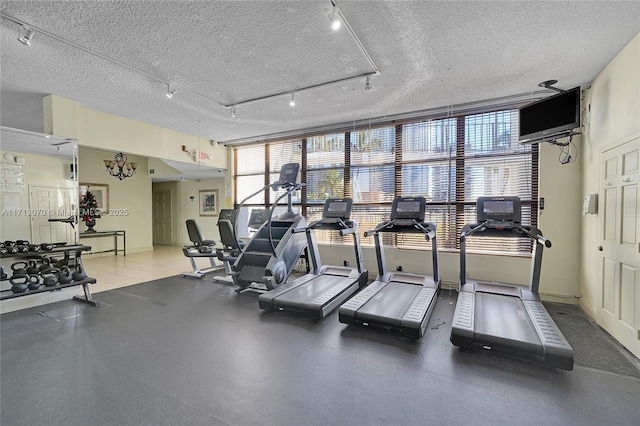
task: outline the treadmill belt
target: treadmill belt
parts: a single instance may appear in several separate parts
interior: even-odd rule
[[[335,286],[339,283],[348,278],[344,276],[324,275],[319,275],[319,276],[277,297],[277,302],[282,303],[304,305],[316,299]],[[354,277],[353,282],[357,281]]]
[[[475,302],[475,335],[478,341],[489,346],[495,345],[496,348],[517,350],[539,355],[544,353],[543,346],[526,309],[520,298],[517,297],[477,292]]]
[[[400,327],[402,319],[422,288],[422,285],[417,285],[391,281],[386,285],[371,299],[364,304],[357,312],[358,318],[365,322],[369,321],[375,323],[385,324],[391,326]]]

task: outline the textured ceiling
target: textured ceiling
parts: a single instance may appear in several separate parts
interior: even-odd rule
[[[511,1],[507,2],[375,1],[336,1],[338,6],[381,74],[371,77],[371,90],[364,91],[365,78],[307,90],[299,89],[372,72],[372,66],[344,26],[335,33],[329,26],[330,1],[1,1],[1,124],[7,126],[42,132],[42,97],[50,93],[73,99],[85,107],[192,134],[223,142],[251,139],[300,130],[529,93],[539,90],[538,82],[557,78],[560,89],[589,84],[598,73],[640,30],[640,1]],[[32,26],[37,31],[29,48],[17,41],[19,27],[9,17]],[[227,105],[279,93],[283,95],[238,106],[235,119]],[[169,101],[165,96],[167,81],[178,87],[178,93]],[[290,108],[288,92],[295,92],[297,105]],[[59,39],[77,44],[72,47]]]

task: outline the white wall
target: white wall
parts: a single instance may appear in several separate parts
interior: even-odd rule
[[[599,193],[600,155],[602,151],[631,140],[640,137],[640,32],[615,57],[600,73],[594,80],[589,91],[584,109],[585,133],[582,158],[583,163],[581,197],[590,194]],[[582,245],[580,253],[582,266],[580,275],[582,298],[580,303],[583,309],[595,318],[598,299],[601,292],[598,276],[598,247],[599,214],[581,216]]]

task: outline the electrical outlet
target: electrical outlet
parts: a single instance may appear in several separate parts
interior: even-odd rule
[[[403,267],[400,265],[399,266],[398,265],[396,269],[398,272],[402,272],[403,271]]]
[[[343,263],[344,266],[347,267],[349,266],[349,262],[346,260],[344,260]]]

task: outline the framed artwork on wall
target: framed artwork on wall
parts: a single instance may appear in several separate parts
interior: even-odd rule
[[[101,215],[108,214],[109,208],[108,204],[109,196],[109,184],[81,183],[80,182],[79,186],[80,198],[89,191],[93,194],[97,202],[96,208],[99,210]]]
[[[218,216],[218,191],[211,189],[209,190],[199,190],[199,212],[200,216]]]

